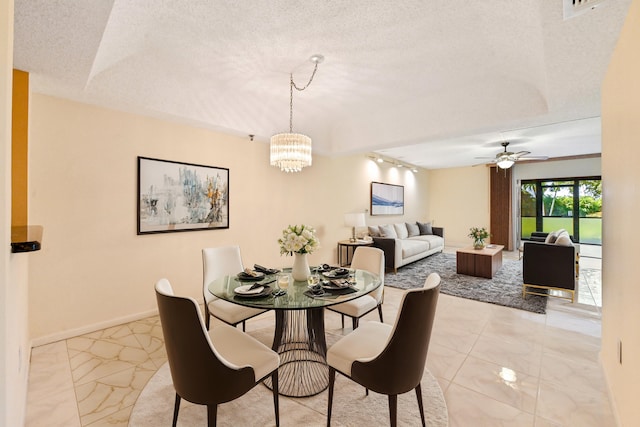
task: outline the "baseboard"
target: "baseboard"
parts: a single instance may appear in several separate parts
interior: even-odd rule
[[[34,339],[31,342],[32,348],[60,341],[111,327],[116,326],[150,317],[158,314],[158,310],[156,309],[145,312],[129,315],[77,328],[63,331],[52,334]]]

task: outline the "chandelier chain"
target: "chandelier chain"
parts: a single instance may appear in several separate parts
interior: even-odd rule
[[[309,80],[306,85],[302,87],[298,87],[295,83],[293,79],[293,73],[290,73],[290,125],[289,129],[290,133],[293,133],[292,128],[293,104],[293,91],[294,87],[297,91],[304,91],[312,82],[317,70],[318,66],[318,62],[315,62],[314,69]]]

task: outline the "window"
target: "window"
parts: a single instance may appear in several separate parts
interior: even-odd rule
[[[602,241],[602,198],[601,177],[587,177],[585,178],[572,178],[533,180],[522,180],[521,185],[520,211],[521,239],[526,240],[530,238],[532,232],[536,231],[549,232],[563,228],[568,231],[576,242],[601,245]]]

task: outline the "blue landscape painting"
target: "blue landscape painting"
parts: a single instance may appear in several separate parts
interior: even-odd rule
[[[404,187],[399,185],[385,184],[384,183],[372,182],[371,185],[371,215],[400,215],[404,214]]]

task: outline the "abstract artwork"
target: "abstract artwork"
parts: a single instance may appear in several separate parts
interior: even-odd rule
[[[388,184],[376,182],[371,182],[371,215],[404,215],[404,187],[399,185]]]
[[[189,231],[229,228],[229,169],[142,157],[138,157],[138,209],[137,234]]]

